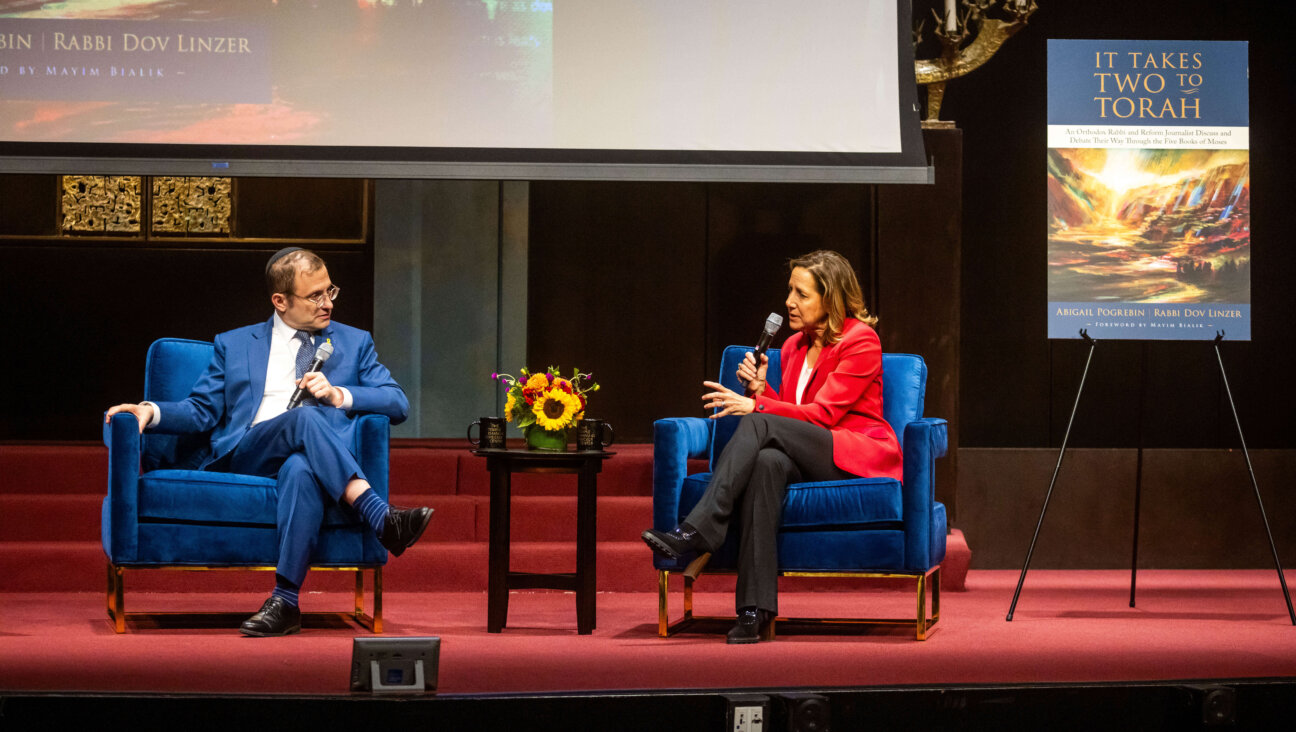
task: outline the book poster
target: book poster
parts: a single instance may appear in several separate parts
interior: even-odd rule
[[[1048,337],[1079,338],[1081,328],[1096,339],[1173,340],[1214,339],[1220,331],[1230,340],[1250,340],[1250,225],[1247,42],[1224,41],[1157,41],[1049,40],[1048,45],[1048,112],[1047,197],[1048,215]]]

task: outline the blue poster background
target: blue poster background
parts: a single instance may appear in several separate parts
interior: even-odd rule
[[[1152,98],[1154,107],[1160,108],[1166,99],[1176,101],[1182,96],[1179,75],[1201,74],[1203,83],[1187,96],[1198,99],[1201,117],[1187,120],[1161,116],[1156,123],[1166,125],[1249,126],[1247,78],[1248,74],[1247,43],[1238,41],[1142,41],[1050,39],[1047,44],[1048,60],[1048,124],[1115,124],[1123,122],[1112,115],[1101,117],[1101,105],[1093,100],[1097,96],[1126,96],[1114,85],[1116,80],[1095,78],[1096,73],[1118,73],[1129,82],[1136,75],[1161,75],[1166,83],[1163,90],[1153,94],[1139,78],[1138,96]],[[1164,68],[1167,53],[1174,67]],[[1149,85],[1155,91],[1160,83],[1152,80]],[[1143,119],[1133,123],[1149,124],[1150,120]],[[1149,57],[1156,67],[1147,66]],[[1176,68],[1181,61],[1187,68]],[[1106,81],[1105,91],[1099,86]]]

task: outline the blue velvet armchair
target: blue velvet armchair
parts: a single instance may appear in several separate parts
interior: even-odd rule
[[[934,463],[947,449],[947,421],[922,416],[927,373],[925,361],[914,354],[883,354],[883,410],[903,449],[903,484],[890,478],[866,478],[840,481],[795,483],[788,488],[778,540],[780,576],[907,577],[917,580],[917,616],[906,619],[794,619],[798,623],[914,625],[919,641],[939,618],[939,571],[946,547],[946,508],[934,498]],[[739,416],[719,419],[669,418],[654,423],[653,528],[668,531],[679,524],[703,495],[712,473],[687,474],[687,460],[708,457],[712,467],[735,429]],[[672,560],[654,556],[659,582],[659,635],[665,637],[702,618],[692,614],[693,573],[685,573],[687,558]],[[735,570],[740,528],[734,519],[725,545],[715,552],[706,567],[707,572]],[[722,356],[720,382],[741,393],[735,372],[748,347],[729,346]],[[671,624],[668,613],[669,575],[684,572],[684,618]],[[780,383],[780,353],[771,350],[768,377],[770,383]],[[928,619],[925,601],[930,587],[931,615]]]
[[[101,517],[102,544],[108,559],[107,610],[116,632],[125,632],[124,575],[128,569],[274,569],[278,553],[276,480],[254,476],[193,470],[194,449],[207,442],[207,435],[139,434],[138,422],[132,414],[117,414],[104,428],[104,441],[109,450],[108,486]],[[333,506],[328,510],[312,560],[312,568],[355,572],[355,608],[345,613],[374,632],[382,632],[382,568],[389,554],[360,518],[348,509]],[[146,363],[145,400],[174,401],[185,398],[212,358],[213,346],[210,342],[161,338],[150,346]],[[383,415],[359,416],[355,452],[374,490],[385,499],[388,493],[389,419]],[[373,613],[364,613],[364,571],[373,575]]]

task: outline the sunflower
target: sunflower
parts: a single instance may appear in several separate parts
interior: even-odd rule
[[[531,408],[536,416],[536,423],[542,428],[548,430],[560,430],[565,429],[573,423],[577,413],[581,411],[581,406],[578,398],[559,389],[550,389],[540,396]]]
[[[507,421],[511,421],[515,419],[516,398],[511,392],[507,397],[505,407],[505,418]]]

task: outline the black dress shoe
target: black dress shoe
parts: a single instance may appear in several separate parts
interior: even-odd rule
[[[738,615],[737,622],[727,635],[727,644],[750,644],[759,642],[763,637],[767,636],[769,627],[775,616],[773,612],[753,607],[748,607],[741,610]]]
[[[240,630],[244,635],[259,637],[272,637],[298,633],[301,629],[301,610],[280,597],[271,595],[258,612],[242,623]]]
[[[384,520],[384,528],[379,542],[394,556],[399,556],[408,548],[418,541],[429,524],[433,509],[427,507],[411,508],[402,508],[391,506]]]
[[[657,553],[669,559],[677,559],[683,556],[707,551],[703,539],[697,531],[680,526],[668,532],[652,529],[644,531],[641,535],[642,539]]]

